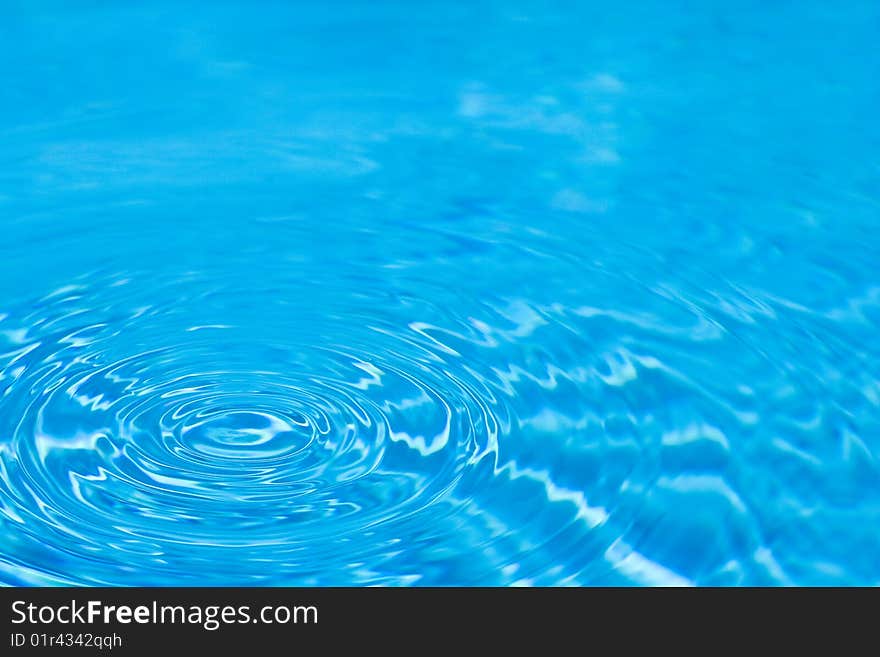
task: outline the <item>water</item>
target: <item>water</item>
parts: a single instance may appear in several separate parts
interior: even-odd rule
[[[138,3],[8,2],[0,35],[0,580],[10,585],[361,585],[880,584],[880,162],[879,5],[875,2],[614,3],[513,1],[466,3]]]

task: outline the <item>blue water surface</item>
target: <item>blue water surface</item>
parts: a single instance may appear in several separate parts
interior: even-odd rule
[[[0,41],[0,583],[12,585],[747,585],[880,583],[880,7],[875,0],[776,2],[570,1],[352,2],[4,2]]]

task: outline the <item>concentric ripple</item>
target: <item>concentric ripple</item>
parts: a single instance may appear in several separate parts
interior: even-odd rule
[[[639,17],[594,3],[527,3],[514,0],[434,7],[429,3],[276,3],[255,11],[235,1],[194,8],[153,1],[133,7],[18,7],[0,29],[0,56],[9,63],[0,114],[0,585],[357,585],[880,584],[880,306],[876,94],[876,2],[755,5],[640,3]]]
[[[213,325],[185,327],[175,339],[181,342],[118,356],[117,347],[139,342],[131,336],[161,332],[166,340],[177,306],[164,309],[137,307],[123,318],[126,296],[119,281],[96,289],[72,285],[33,304],[39,310],[25,319],[30,329],[7,329],[3,394],[11,440],[3,445],[5,518],[36,567],[53,578],[60,558],[76,563],[77,580],[95,583],[123,581],[304,581],[309,576],[326,578],[326,560],[340,568],[350,567],[333,560],[356,557],[345,541],[362,540],[366,533],[423,511],[453,490],[466,471],[492,451],[498,434],[498,406],[451,371],[420,329],[399,337],[378,326],[367,330],[382,347],[380,353],[358,353],[357,345],[259,342],[251,326]],[[98,299],[110,289],[115,317],[99,322]],[[205,295],[222,308],[228,301],[223,296]],[[216,573],[205,573],[206,548]],[[372,550],[382,550],[389,538],[378,538]]]

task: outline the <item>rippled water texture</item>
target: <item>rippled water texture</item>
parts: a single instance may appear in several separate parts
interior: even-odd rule
[[[0,582],[8,584],[311,585],[880,584],[880,121],[879,5],[875,2],[507,2],[466,3],[7,3],[0,35]]]

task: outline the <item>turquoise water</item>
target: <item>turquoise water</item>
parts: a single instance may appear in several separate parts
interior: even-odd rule
[[[0,40],[0,582],[13,585],[629,585],[880,584],[880,121],[880,6],[875,2],[509,2],[468,3],[5,3]]]

